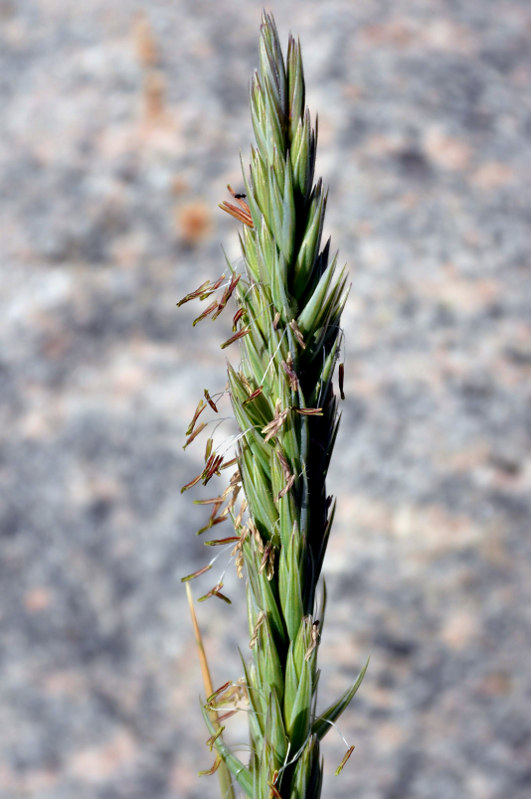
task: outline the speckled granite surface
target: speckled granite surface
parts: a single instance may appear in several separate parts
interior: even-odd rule
[[[228,182],[239,186],[239,155],[251,142],[246,89],[255,59],[261,2],[183,1],[61,3],[56,0],[0,0],[0,310],[0,475],[1,593],[0,632],[0,799],[192,799],[219,795],[215,778],[196,777],[210,763],[197,702],[201,687],[180,577],[208,558],[194,533],[204,517],[179,487],[198,471],[201,447],[182,453],[183,433],[202,389],[224,386],[223,324],[191,328],[192,310],[174,308],[179,297],[222,271],[221,241],[236,258],[236,225],[216,209]],[[284,41],[290,28],[302,38],[311,107],[320,117],[320,172],[330,187],[328,227],[351,269],[352,291],[345,315],[347,399],[330,482],[340,507],[327,563],[330,605],[321,653],[323,703],[344,687],[371,653],[370,673],[340,729],[356,749],[341,778],[332,777],[345,748],[334,732],[326,746],[325,797],[369,799],[523,799],[531,794],[531,545],[530,541],[531,479],[531,147],[531,8],[526,1],[431,0],[287,2],[274,10]],[[236,647],[246,645],[242,604],[226,609],[210,602],[199,609],[217,684],[240,675]],[[226,589],[235,600],[242,590],[229,570]]]

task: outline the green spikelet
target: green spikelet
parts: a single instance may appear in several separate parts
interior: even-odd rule
[[[238,470],[231,484],[234,491],[241,486],[248,504],[247,517],[236,519],[238,558],[247,578],[252,663],[244,668],[249,707],[252,754],[247,766],[230,751],[219,733],[213,745],[246,796],[256,799],[318,799],[323,776],[318,743],[358,691],[366,666],[352,687],[324,713],[316,713],[317,657],[324,610],[316,618],[316,594],[334,510],[324,484],[338,428],[338,407],[332,384],[342,336],[340,320],[347,293],[346,270],[337,268],[337,256],[330,257],[330,241],[323,245],[322,232],[327,198],[320,180],[314,182],[317,135],[305,105],[305,83],[299,42],[290,37],[285,61],[273,17],[263,13],[260,40],[260,68],[252,79],[250,103],[255,142],[248,169],[243,170],[247,196],[234,195],[236,204],[223,202],[222,207],[243,223],[241,242],[245,265],[241,279],[232,278],[229,287],[237,302],[233,336],[222,346],[241,340],[241,360],[238,368],[229,367],[229,386],[235,416],[242,433],[239,439]],[[205,284],[186,298],[208,298],[214,288]],[[201,478],[205,483],[217,463],[210,454]],[[211,733],[216,732],[205,710],[205,719]],[[224,295],[217,308],[214,318],[228,298]]]

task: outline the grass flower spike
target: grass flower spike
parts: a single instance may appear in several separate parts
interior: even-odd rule
[[[321,180],[314,181],[317,134],[305,104],[305,83],[299,42],[290,37],[285,60],[272,16],[263,14],[260,39],[260,66],[251,84],[251,114],[255,141],[248,170],[244,169],[245,194],[235,195],[221,207],[242,224],[240,238],[244,261],[243,273],[237,275],[229,263],[230,276],[223,285],[206,283],[184,299],[208,299],[217,291],[225,293],[195,320],[219,315],[232,295],[237,304],[231,337],[221,345],[224,349],[239,341],[240,365],[227,367],[232,407],[241,432],[238,440],[237,467],[224,494],[211,500],[213,510],[208,527],[232,518],[235,534],[213,542],[232,546],[238,570],[247,579],[250,663],[243,657],[243,681],[238,688],[248,699],[251,757],[247,763],[229,749],[211,715],[227,688],[210,697],[203,710],[212,745],[245,796],[255,799],[314,799],[320,796],[322,777],[319,743],[355,695],[367,666],[344,695],[324,711],[317,711],[318,649],[323,628],[326,591],[320,577],[334,513],[334,503],[326,488],[326,476],[338,429],[338,404],[334,384],[342,339],[340,319],[347,295],[347,276],[322,238],[326,196]],[[207,443],[204,472],[184,487],[211,480],[226,465]],[[194,422],[208,404],[202,400],[187,434],[189,443],[195,438]],[[220,596],[219,582],[206,597]],[[246,499],[236,514],[238,493]],[[343,397],[341,368],[338,389]]]

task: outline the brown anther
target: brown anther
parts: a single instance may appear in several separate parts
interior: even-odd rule
[[[209,473],[213,466],[218,456],[217,456],[215,452],[212,452],[209,457],[205,465],[205,468],[203,472],[203,476]]]
[[[279,461],[281,465],[285,478],[288,480],[291,475],[291,473],[287,459],[283,452],[280,450],[276,450],[276,454]]]
[[[201,398],[199,402],[193,417],[186,431],[187,436],[191,434],[198,417],[206,407],[206,405]]]
[[[251,384],[244,373],[239,371],[238,376],[239,380],[249,393],[251,393],[253,389]]]
[[[221,599],[228,604],[231,604],[231,600],[228,597],[221,593],[221,588],[223,587],[223,583],[221,582],[214,586],[211,590],[197,600],[199,602],[205,601],[207,599],[213,596],[215,596]]]
[[[239,536],[229,536],[222,539],[216,539],[204,542],[208,546],[213,546],[224,545],[235,542],[239,541]],[[218,523],[225,520],[223,519],[218,519],[217,522]]]
[[[220,583],[219,583],[211,589],[207,593],[197,599],[198,602],[202,602],[213,596],[218,589],[224,584]]]
[[[216,290],[220,287],[223,282],[225,278],[225,273],[223,273],[215,282],[210,288],[209,291],[212,292]]]
[[[232,328],[234,332],[235,331],[237,330],[237,324],[245,312],[245,308],[240,308],[235,314],[233,318]]]
[[[256,544],[258,549],[259,553],[262,554],[264,550],[264,546],[262,538],[255,524],[251,519],[248,523],[249,532]]]
[[[199,298],[200,302],[209,297],[222,283],[225,278],[224,272],[212,285],[209,279],[207,280],[194,291],[189,293],[177,303],[178,307],[189,301]]]
[[[213,521],[216,516],[217,516],[218,512],[221,507],[222,503],[222,501],[217,501],[219,502],[216,502],[213,509],[211,513],[211,518]]]
[[[295,480],[295,476],[291,473],[289,465],[287,459],[284,454],[281,450],[277,450],[276,453],[279,461],[281,465],[286,482],[284,488],[280,491],[275,499],[277,501],[288,493],[291,489]]]
[[[289,326],[292,330],[297,340],[303,349],[307,348],[306,347],[302,333],[299,328],[294,318],[289,324]]]
[[[243,526],[240,536],[241,547],[242,546],[243,546],[244,541],[248,538],[251,533],[251,529],[250,526],[251,522],[250,521],[247,525]]]
[[[200,576],[212,568],[212,564],[208,564],[208,565],[185,577],[181,578],[181,582],[187,582],[199,576]]]
[[[275,563],[276,551],[273,547],[270,551],[270,553],[266,570],[266,577],[268,581],[272,580],[275,572],[274,567]]]
[[[230,184],[227,184],[227,188],[232,196],[238,203],[243,210],[249,210],[249,206],[245,201],[246,195],[241,193],[236,193]]]
[[[183,446],[183,449],[186,449],[187,447],[207,426],[207,423],[201,423],[197,428],[188,438]]]
[[[346,753],[337,769],[336,768],[335,774],[336,776],[340,774],[343,768],[347,762],[355,748],[354,744],[353,746],[350,746]]]
[[[276,498],[277,501],[281,498],[285,496],[291,489],[294,483],[295,479],[295,475],[292,474],[288,479],[285,486],[284,487],[278,494]]]
[[[233,707],[234,712],[248,706],[248,696],[245,684],[241,677],[235,682],[230,682],[226,683],[211,696],[207,702],[207,709],[217,711],[228,705]],[[219,721],[223,720],[226,716],[218,716],[217,719]]]
[[[255,624],[251,638],[249,642],[249,647],[254,649],[257,640],[260,628],[264,621],[266,617],[266,613],[262,610],[259,614],[257,620]]]
[[[197,535],[201,535],[208,530],[212,529],[212,527],[222,522],[226,519],[220,517],[214,518],[210,517],[207,524],[197,531]],[[209,543],[208,541],[204,543]]]
[[[228,503],[221,513],[218,518],[225,518],[229,515],[233,508],[235,504],[237,498],[240,491],[240,485],[233,486],[229,486],[224,494],[224,498],[226,498],[227,494],[232,492],[232,495]]]
[[[311,416],[323,416],[322,408],[293,408],[296,412],[302,415]]]
[[[233,522],[235,529],[238,529],[241,523],[244,514],[247,508],[247,502],[245,498],[243,498],[241,503],[239,511]]]
[[[244,557],[243,554],[243,544],[249,533],[248,528],[244,527],[239,537],[239,539],[232,551],[231,556],[236,558],[235,564],[236,564],[237,575],[240,580],[243,576]]]
[[[209,279],[202,284],[194,291],[188,294],[177,303],[177,308],[189,301],[198,298],[207,288],[211,284]]]
[[[318,645],[319,641],[319,629],[320,623],[317,619],[312,625],[311,634],[311,641],[309,646],[305,654],[305,660],[308,661],[312,653]]]
[[[243,552],[239,551],[236,556],[235,564],[236,566],[237,575],[239,579],[243,579],[243,575],[244,559]]]
[[[222,757],[218,756],[215,761],[213,765],[210,769],[206,770],[199,771],[198,774],[200,776],[210,776],[214,774],[219,767],[222,761]]]
[[[220,497],[209,498],[211,499],[195,500],[194,504],[203,505],[214,504],[218,505],[218,506],[222,504],[222,503],[226,497],[223,495],[218,496]]]
[[[241,478],[240,474],[239,469],[236,469],[230,479],[230,486],[234,486],[239,485],[241,486]]]
[[[263,390],[263,386],[260,386],[255,390],[243,401],[242,405],[244,405],[244,406],[256,398],[261,394]]]
[[[217,719],[218,723],[224,721],[238,713],[238,709],[235,709],[218,716]]]
[[[203,477],[203,473],[202,473],[181,488],[181,493],[191,488],[201,481],[202,477]]]
[[[268,783],[270,790],[270,799],[278,799],[282,799],[281,795],[274,785],[275,784],[269,783]]]
[[[207,476],[210,477],[214,475],[212,474],[220,474],[220,470],[223,462],[223,458],[220,454],[216,459],[211,469],[211,473]]]
[[[290,412],[290,408],[280,411],[280,400],[278,400],[275,407],[275,418],[270,422],[261,430],[262,434],[265,434],[264,442],[267,442],[276,435],[281,428]]]
[[[209,473],[205,477],[203,481],[205,485],[214,475],[220,475],[220,471],[222,467],[223,461],[223,456],[218,456],[215,461]]]
[[[293,362],[290,354],[288,357],[288,362],[282,361],[281,364],[289,379],[291,389],[296,392],[299,388],[299,381],[297,376],[292,366]]]
[[[223,733],[224,729],[223,727],[220,727],[215,734],[210,737],[206,742],[206,744],[209,748],[211,752],[215,743],[215,742],[222,733]],[[218,723],[219,721],[220,720],[218,716]]]
[[[267,566],[272,548],[272,542],[267,542],[264,548],[259,568],[259,573],[262,574]]]
[[[218,309],[215,313],[212,318],[216,319],[225,307],[241,277],[241,275],[232,275],[231,280],[223,295],[219,303]]]
[[[224,463],[221,469],[225,469],[230,467],[239,461],[237,457],[234,457],[234,458]]]
[[[228,681],[222,685],[211,694],[209,696],[206,701],[206,705],[211,706],[214,702],[216,700],[223,694],[227,691],[227,689],[231,687],[232,683],[231,681]]]
[[[279,321],[280,321],[281,315],[280,311],[277,311],[274,316],[273,321],[273,327],[276,331],[277,330]]]
[[[241,490],[241,486],[238,482],[230,483],[229,489],[231,490],[232,494],[229,504],[231,510],[234,505]]]
[[[227,340],[221,345],[221,349],[224,349],[237,340],[250,333],[250,328],[246,328],[239,331]]]
[[[219,206],[223,210],[252,228],[253,224],[251,212],[249,206],[245,200],[243,195],[235,193],[231,186],[229,184],[227,187],[230,193],[235,200],[238,206],[224,200]]]
[[[214,591],[214,596],[215,596],[223,601],[227,604],[232,604],[232,601],[225,595],[218,591]]]
[[[209,458],[201,475],[201,479],[203,480],[203,484],[206,485],[209,480],[216,474],[220,475],[220,468],[223,461],[223,457],[215,454],[217,453],[212,453]]]
[[[338,374],[339,380],[339,388],[341,400],[345,400],[344,387],[344,363],[340,363],[339,366]]]
[[[216,405],[212,399],[207,389],[204,389],[204,395],[207,401],[210,406],[214,411],[214,412],[218,413],[218,410]]]
[[[218,302],[214,301],[192,322],[194,327],[198,322],[202,320],[215,311],[218,306]]]

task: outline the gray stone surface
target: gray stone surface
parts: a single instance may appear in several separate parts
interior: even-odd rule
[[[203,388],[223,389],[225,360],[218,347],[229,327],[228,320],[191,328],[194,308],[175,309],[180,297],[224,269],[220,241],[237,258],[236,224],[216,209],[228,182],[240,187],[238,154],[250,146],[247,86],[256,58],[261,2],[220,0],[64,3],[53,0],[0,0],[0,312],[0,578],[0,799],[188,799],[218,795],[216,779],[196,775],[210,764],[197,698],[202,690],[181,578],[210,557],[194,534],[205,516],[179,488],[200,470],[201,443],[182,453],[183,434]],[[332,775],[345,747],[334,731],[326,745],[325,797],[376,799],[523,799],[531,795],[531,580],[530,508],[531,484],[531,193],[531,9],[526,1],[425,0],[300,2],[288,0],[274,10],[284,42],[290,28],[303,40],[310,107],[320,118],[319,170],[330,187],[328,229],[351,269],[352,289],[345,314],[347,398],[330,483],[340,503],[327,563],[329,607],[321,651],[323,704],[346,686],[370,653],[372,662],[363,688],[339,726],[355,751],[341,778]],[[217,685],[241,675],[236,646],[247,646],[241,589],[229,567],[225,578],[231,609],[213,599],[198,608]],[[244,740],[243,713],[234,736]],[[205,577],[195,595],[212,586]],[[216,576],[228,565],[221,555]]]

